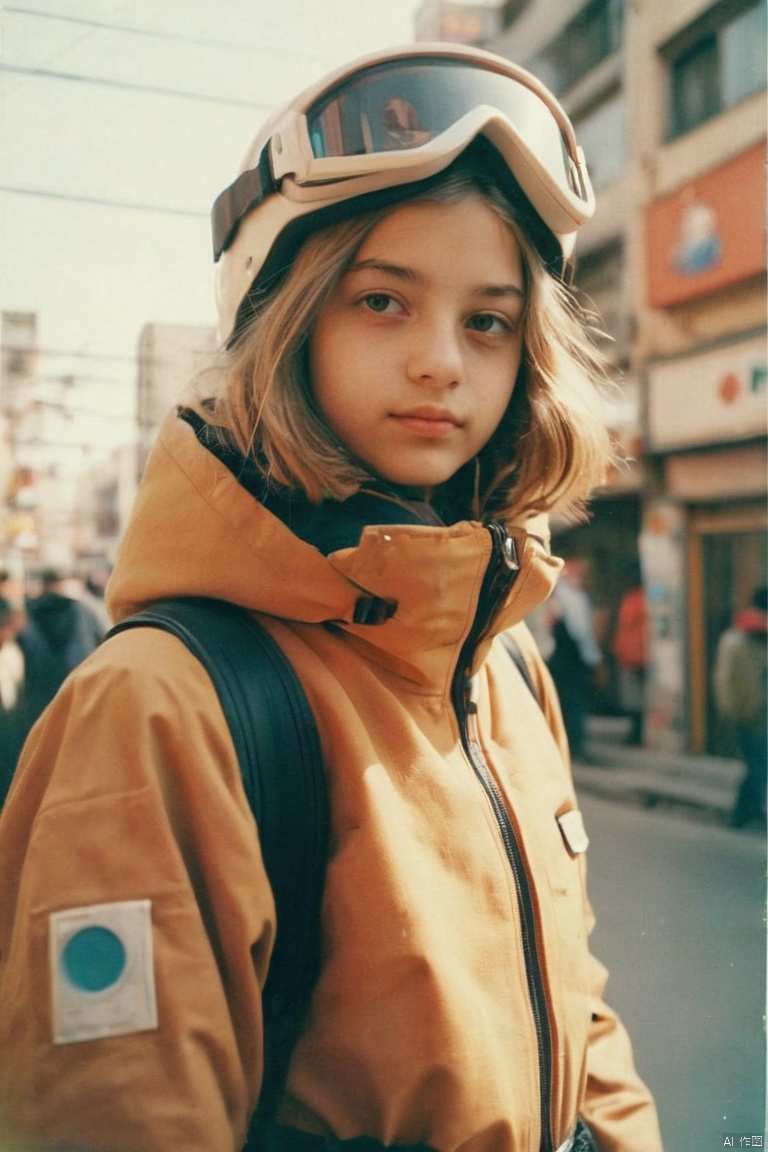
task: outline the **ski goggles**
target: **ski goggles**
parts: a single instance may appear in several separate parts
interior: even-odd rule
[[[233,241],[240,220],[290,178],[292,194],[322,201],[342,200],[363,191],[408,183],[441,170],[481,132],[495,145],[544,221],[556,232],[573,231],[593,215],[594,197],[585,164],[570,122],[560,104],[538,80],[523,69],[489,54],[431,54],[410,53],[361,67],[312,95],[304,108],[293,104],[272,126],[272,130],[255,167],[244,172],[217,199],[213,208],[214,255],[217,260]]]

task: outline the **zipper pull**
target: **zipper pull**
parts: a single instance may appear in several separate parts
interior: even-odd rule
[[[517,572],[520,568],[520,559],[517,541],[508,533],[504,524],[497,521],[491,521],[487,526],[492,538],[496,557],[502,560],[508,570]]]

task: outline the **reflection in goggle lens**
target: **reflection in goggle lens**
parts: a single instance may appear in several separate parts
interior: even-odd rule
[[[554,179],[574,190],[565,146],[558,123],[541,97],[525,85],[511,77],[452,60],[430,59],[411,64],[392,62],[370,68],[338,86],[306,113],[312,151],[316,158],[347,157],[419,147],[448,129],[468,112],[484,104],[502,112]]]

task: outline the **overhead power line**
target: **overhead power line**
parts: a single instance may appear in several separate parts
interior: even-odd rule
[[[167,367],[171,361],[171,355],[167,353],[157,356],[140,355],[139,349],[132,355],[113,353],[101,353],[83,350],[72,350],[39,346],[32,347],[0,343],[0,354],[23,354],[49,359],[71,359],[101,362],[111,362],[136,366],[140,362],[143,367]],[[100,377],[88,377],[89,386],[102,383],[111,386],[114,380],[104,380]],[[182,346],[182,352],[186,355],[207,354],[205,350]],[[213,330],[213,324],[187,325],[192,330],[200,331]],[[68,373],[62,373],[57,377],[45,377],[46,382],[64,377]],[[74,374],[75,385],[84,378],[80,374]],[[34,373],[32,378],[36,381],[43,378]]]
[[[4,344],[0,343],[0,352],[15,354],[30,355],[48,357],[81,359],[103,361],[113,361],[127,363],[134,363],[137,357],[112,353],[106,353],[102,354],[90,351],[52,348],[41,347],[37,345],[31,348],[27,345]]]
[[[162,96],[180,99],[265,111],[269,110],[271,105],[263,103],[188,91],[102,77],[96,77],[85,74],[59,71],[47,68],[1,63],[0,72],[43,79],[84,84],[158,96]]]
[[[6,5],[4,9],[5,13],[68,23],[100,30],[110,31],[147,38],[169,40],[173,42],[195,44],[209,48],[263,55],[293,57],[308,60],[324,61],[329,58],[324,54],[292,48],[286,48],[260,43],[227,41],[175,32],[167,32],[157,29],[142,28],[87,18],[10,5]]]
[[[209,212],[168,206],[134,203],[47,190],[0,184],[0,193],[22,196],[43,198],[69,202],[86,204],[93,207],[101,207],[147,213],[186,217],[194,219],[209,219]]]

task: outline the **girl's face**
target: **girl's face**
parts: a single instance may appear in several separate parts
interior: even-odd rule
[[[315,402],[327,425],[357,460],[386,481],[424,490],[426,496],[482,450],[498,426],[510,400],[521,360],[523,340],[524,279],[521,252],[511,231],[478,194],[453,204],[419,203],[399,207],[370,231],[351,265],[320,312],[310,343],[310,368]]]

